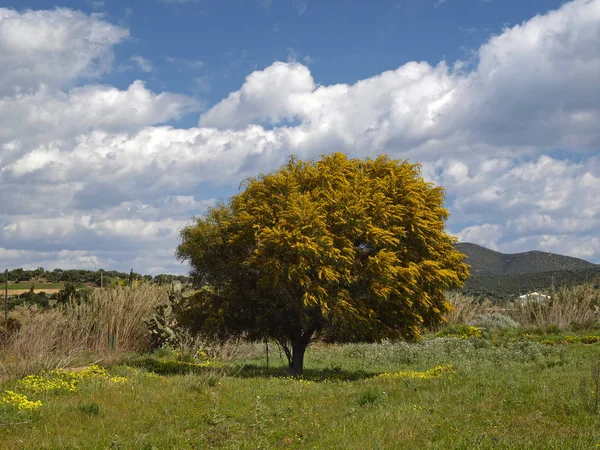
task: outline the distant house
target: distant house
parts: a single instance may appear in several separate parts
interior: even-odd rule
[[[536,292],[532,292],[527,294],[519,296],[519,299],[523,305],[524,304],[531,302],[535,303],[542,302],[543,302],[552,298],[548,295],[543,294]]]

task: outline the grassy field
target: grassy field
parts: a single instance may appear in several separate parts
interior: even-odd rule
[[[129,357],[127,364],[110,367],[107,372],[46,375],[44,379],[29,381],[9,380],[0,389],[25,394],[30,401],[41,401],[41,406],[19,411],[6,403],[0,407],[0,448],[113,448],[344,449],[486,448],[545,449],[587,449],[600,447],[600,420],[596,403],[600,372],[591,369],[600,359],[600,344],[547,344],[500,336],[492,340],[447,338],[428,339],[416,344],[397,343],[312,346],[307,353],[305,375],[297,380],[288,376],[278,350],[271,346],[269,370],[265,366],[264,346],[241,345],[236,351],[238,356],[223,363],[216,360],[189,359],[170,351]]]
[[[64,283],[34,283],[28,282],[30,283],[9,283],[8,288],[9,292],[15,290],[30,291],[32,284],[36,292],[40,292],[48,289],[55,290],[59,290],[64,288]],[[4,290],[4,283],[0,287]]]

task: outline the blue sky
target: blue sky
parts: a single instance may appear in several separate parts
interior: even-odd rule
[[[338,150],[360,158],[384,153],[423,164],[424,177],[447,188],[448,230],[462,239],[510,253],[538,249],[577,256],[600,263],[600,131],[600,96],[599,1],[426,0],[369,1],[263,0],[26,1],[0,2],[0,94],[0,204],[0,254],[8,267],[103,267],[154,273],[187,271],[174,258],[178,230],[195,214],[236,192],[241,178],[276,168],[292,153],[309,158]]]
[[[561,6],[561,1],[517,0],[449,0],[444,2],[417,0],[338,1],[246,0],[212,0],[184,1],[147,0],[129,1],[57,1],[53,6],[73,8],[91,14],[102,14],[107,21],[125,26],[132,36],[115,48],[117,70],[103,76],[102,81],[123,89],[141,76],[153,91],[165,90],[196,96],[210,107],[238,88],[253,70],[266,67],[275,61],[285,61],[294,58],[308,65],[316,82],[320,84],[352,83],[411,61],[426,61],[433,65],[444,59],[450,64],[458,60],[464,60],[493,34],[500,34],[504,27],[518,24],[541,12]],[[131,54],[148,59],[154,70],[150,76],[138,67],[130,71],[119,71],[118,66],[132,66]],[[47,8],[50,2],[25,0],[3,5],[21,10]],[[194,126],[198,116],[191,114],[175,124],[182,126]]]

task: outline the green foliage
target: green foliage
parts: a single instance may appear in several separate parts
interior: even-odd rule
[[[47,296],[45,292],[34,293],[30,290],[29,292],[21,294],[18,296],[12,296],[8,298],[8,309],[9,311],[20,305],[34,305],[44,310],[50,308],[49,300],[49,296]]]
[[[370,386],[358,392],[357,398],[357,402],[359,406],[363,406],[372,405],[377,403],[385,397],[386,393],[380,388],[376,386]]]
[[[484,314],[476,318],[472,323],[472,325],[490,330],[496,330],[508,328],[518,328],[520,325],[514,320],[508,316],[502,314],[497,312],[491,312],[493,313]]]
[[[581,346],[547,347],[534,342],[500,342],[496,345],[488,341],[437,338],[421,340],[417,343],[389,342],[371,344],[315,345],[309,356],[311,369],[302,377],[285,376],[285,360],[272,355],[270,371],[259,372],[252,367],[243,372],[193,372],[160,375],[138,368],[119,366],[110,369],[108,378],[88,383],[76,392],[34,395],[24,392],[30,401],[42,400],[43,405],[33,412],[0,407],[0,438],[3,448],[108,448],[117,442],[121,448],[230,448],[385,449],[476,449],[574,449],[595,448],[600,441],[598,417],[593,408],[595,391],[591,381],[590,363],[599,359],[600,346]],[[244,344],[258,356],[264,349],[264,344]],[[17,391],[15,379],[0,386],[0,390]],[[249,367],[254,361],[245,357],[232,364]],[[438,376],[439,365],[451,364],[454,368]],[[567,352],[562,364],[552,364],[562,351]],[[345,367],[336,376],[331,367]],[[172,358],[172,352],[164,351],[161,358]],[[584,374],[587,381],[581,386],[578,382]],[[127,380],[114,383],[111,378]]]
[[[596,360],[591,365],[590,377],[583,377],[580,381],[580,393],[581,399],[584,409],[593,414],[598,414],[600,411],[600,360]]]
[[[245,189],[227,204],[219,204],[182,231],[178,257],[190,262],[193,277],[198,284],[212,286],[199,292],[189,303],[197,316],[193,321],[188,313],[187,322],[206,333],[221,337],[240,336],[256,341],[272,338],[284,349],[293,370],[301,370],[304,351],[313,336],[318,335],[327,341],[375,341],[387,338],[419,339],[421,328],[439,323],[450,307],[443,296],[446,290],[460,287],[469,274],[462,254],[452,247],[456,240],[443,231],[448,212],[443,206],[444,190],[424,181],[419,166],[381,156],[376,159],[349,159],[339,152],[315,162],[303,162],[293,158],[278,171],[247,180]]]
[[[113,270],[108,271],[101,269],[96,271],[79,269],[64,270],[62,269],[55,269],[52,271],[46,271],[41,267],[34,270],[25,270],[21,268],[8,271],[9,289],[28,289],[33,281],[37,284],[44,284],[46,288],[62,288],[62,282],[81,283],[93,283],[97,286],[100,286],[102,274],[103,286],[108,286],[112,282],[120,280],[125,280],[125,285],[129,284],[130,279],[163,284],[168,280],[168,284],[177,281],[183,283],[189,283],[189,277],[181,275],[172,275],[160,274],[153,278],[151,275],[142,275],[132,271],[129,273],[120,272]],[[4,272],[1,276],[3,283],[5,280]]]
[[[81,412],[89,416],[96,416],[100,413],[100,408],[98,404],[94,402],[89,402],[91,403],[87,403],[79,405],[78,408]]]
[[[186,321],[196,317],[190,315],[190,308],[182,309],[188,304],[186,300],[190,295],[190,291],[183,285],[172,285],[172,289],[168,290],[168,303],[157,305],[154,310],[152,317],[145,322],[148,327],[151,349],[159,349],[165,346],[176,346],[189,337],[187,330],[193,329],[193,323],[184,322],[184,327],[178,321]]]
[[[63,289],[58,292],[56,296],[56,300],[58,305],[64,305],[73,302],[79,303],[86,297],[82,293],[78,291],[76,287],[73,283],[66,282]]]

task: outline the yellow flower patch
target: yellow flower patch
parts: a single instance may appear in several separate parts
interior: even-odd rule
[[[76,392],[77,388],[75,380],[69,380],[61,378],[48,378],[36,375],[29,375],[19,381],[19,386],[36,394],[42,393],[65,392]]]
[[[120,383],[128,380],[124,377],[110,377],[106,370],[96,365],[93,365],[85,369],[76,372],[60,369],[56,370],[42,376],[36,375],[30,375],[20,380],[18,384],[21,388],[37,394],[42,393],[76,392],[80,383],[87,380],[107,380],[116,383]]]
[[[390,373],[384,373],[377,376],[377,378],[390,379],[429,379],[436,378],[448,372],[453,372],[454,370],[453,366],[449,365],[440,365],[426,371],[412,371],[408,370]]]
[[[42,402],[38,400],[39,401],[31,401],[24,395],[16,393],[12,391],[6,391],[0,395],[0,405],[6,405],[11,406],[15,408],[20,411],[34,411],[42,406]]]
[[[109,381],[113,383],[122,383],[127,382],[127,378],[126,377],[118,376],[114,376],[109,378]]]

